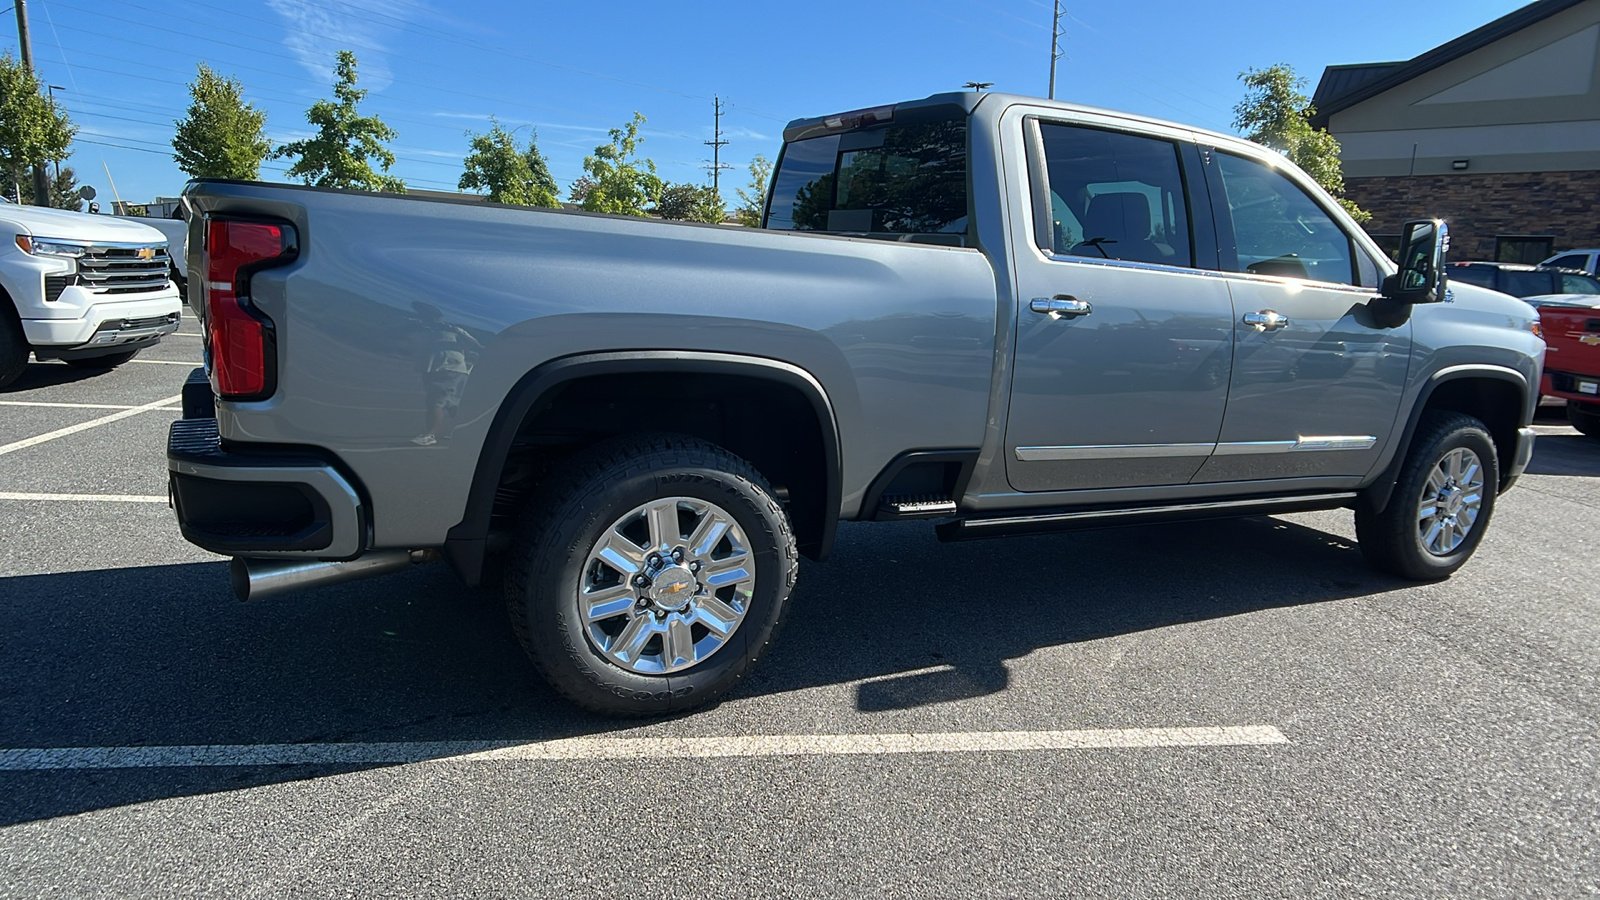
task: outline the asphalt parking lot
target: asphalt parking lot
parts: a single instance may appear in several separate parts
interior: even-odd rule
[[[835,560],[805,567],[784,634],[755,677],[716,709],[668,721],[620,724],[574,712],[537,681],[490,596],[462,588],[443,565],[244,606],[229,595],[224,561],[183,542],[165,502],[164,441],[181,383],[200,353],[194,322],[120,370],[92,376],[57,363],[33,365],[0,401],[0,896],[597,896],[1572,897],[1600,895],[1600,543],[1600,446],[1547,416],[1531,473],[1501,502],[1479,555],[1451,581],[1418,587],[1376,574],[1363,566],[1347,512],[945,545],[925,525],[845,526]]]

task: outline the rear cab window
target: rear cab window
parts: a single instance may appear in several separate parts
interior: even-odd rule
[[[948,106],[895,111],[889,123],[798,140],[785,144],[774,178],[773,190],[764,227],[770,230],[793,230],[964,246],[969,229],[967,121],[965,111]]]
[[[1484,266],[1451,266],[1448,271],[1448,279],[1491,289],[1497,289],[1495,269]]]
[[[1557,293],[1554,273],[1544,271],[1505,269],[1500,272],[1500,290],[1516,297],[1525,297]]]

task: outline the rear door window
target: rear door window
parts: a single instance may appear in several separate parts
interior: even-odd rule
[[[1309,194],[1284,175],[1268,165],[1220,151],[1214,155],[1221,174],[1232,219],[1240,272],[1349,285],[1358,284],[1352,239]]]
[[[1500,290],[1517,297],[1524,297],[1557,293],[1553,273],[1527,270],[1503,269],[1500,274]]]
[[[942,114],[930,121],[898,121],[885,127],[860,130],[790,142],[785,146],[774,182],[773,196],[765,228],[892,237],[924,235],[964,235],[968,229],[966,119]]]
[[[1194,265],[1190,222],[1176,144],[1160,139],[1084,127],[1042,123],[1040,127],[1050,194],[1052,242],[1055,254],[1189,267]]]
[[[1542,265],[1545,265],[1562,268],[1569,268],[1581,270],[1587,270],[1588,266],[1588,257],[1584,254],[1571,254],[1554,259]]]

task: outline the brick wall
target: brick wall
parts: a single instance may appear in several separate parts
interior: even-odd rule
[[[1494,260],[1496,234],[1554,234],[1554,252],[1575,248],[1600,247],[1600,171],[1569,171],[1520,174],[1477,174],[1346,178],[1346,196],[1374,215],[1366,227],[1372,234],[1398,234],[1402,222],[1412,218],[1439,217],[1449,224],[1452,243],[1452,260]]]

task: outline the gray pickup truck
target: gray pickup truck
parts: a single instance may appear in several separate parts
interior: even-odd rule
[[[468,585],[501,584],[514,627],[536,666],[560,693],[591,710],[638,716],[691,708],[719,698],[749,672],[773,639],[804,556],[827,558],[839,520],[933,519],[945,541],[1198,518],[1352,508],[1362,551],[1379,568],[1409,579],[1446,578],[1483,539],[1496,499],[1527,466],[1544,346],[1533,309],[1495,291],[1445,283],[1446,229],[1434,220],[1407,224],[1399,270],[1325,192],[1279,155],[1234,138],[1117,113],[1017,96],[961,93],[794,122],[787,127],[761,230],[248,183],[200,180],[188,186],[190,304],[205,315],[208,366],[192,375],[168,447],[173,505],[186,538],[233,558],[233,587],[242,598],[378,574],[443,557]]]

